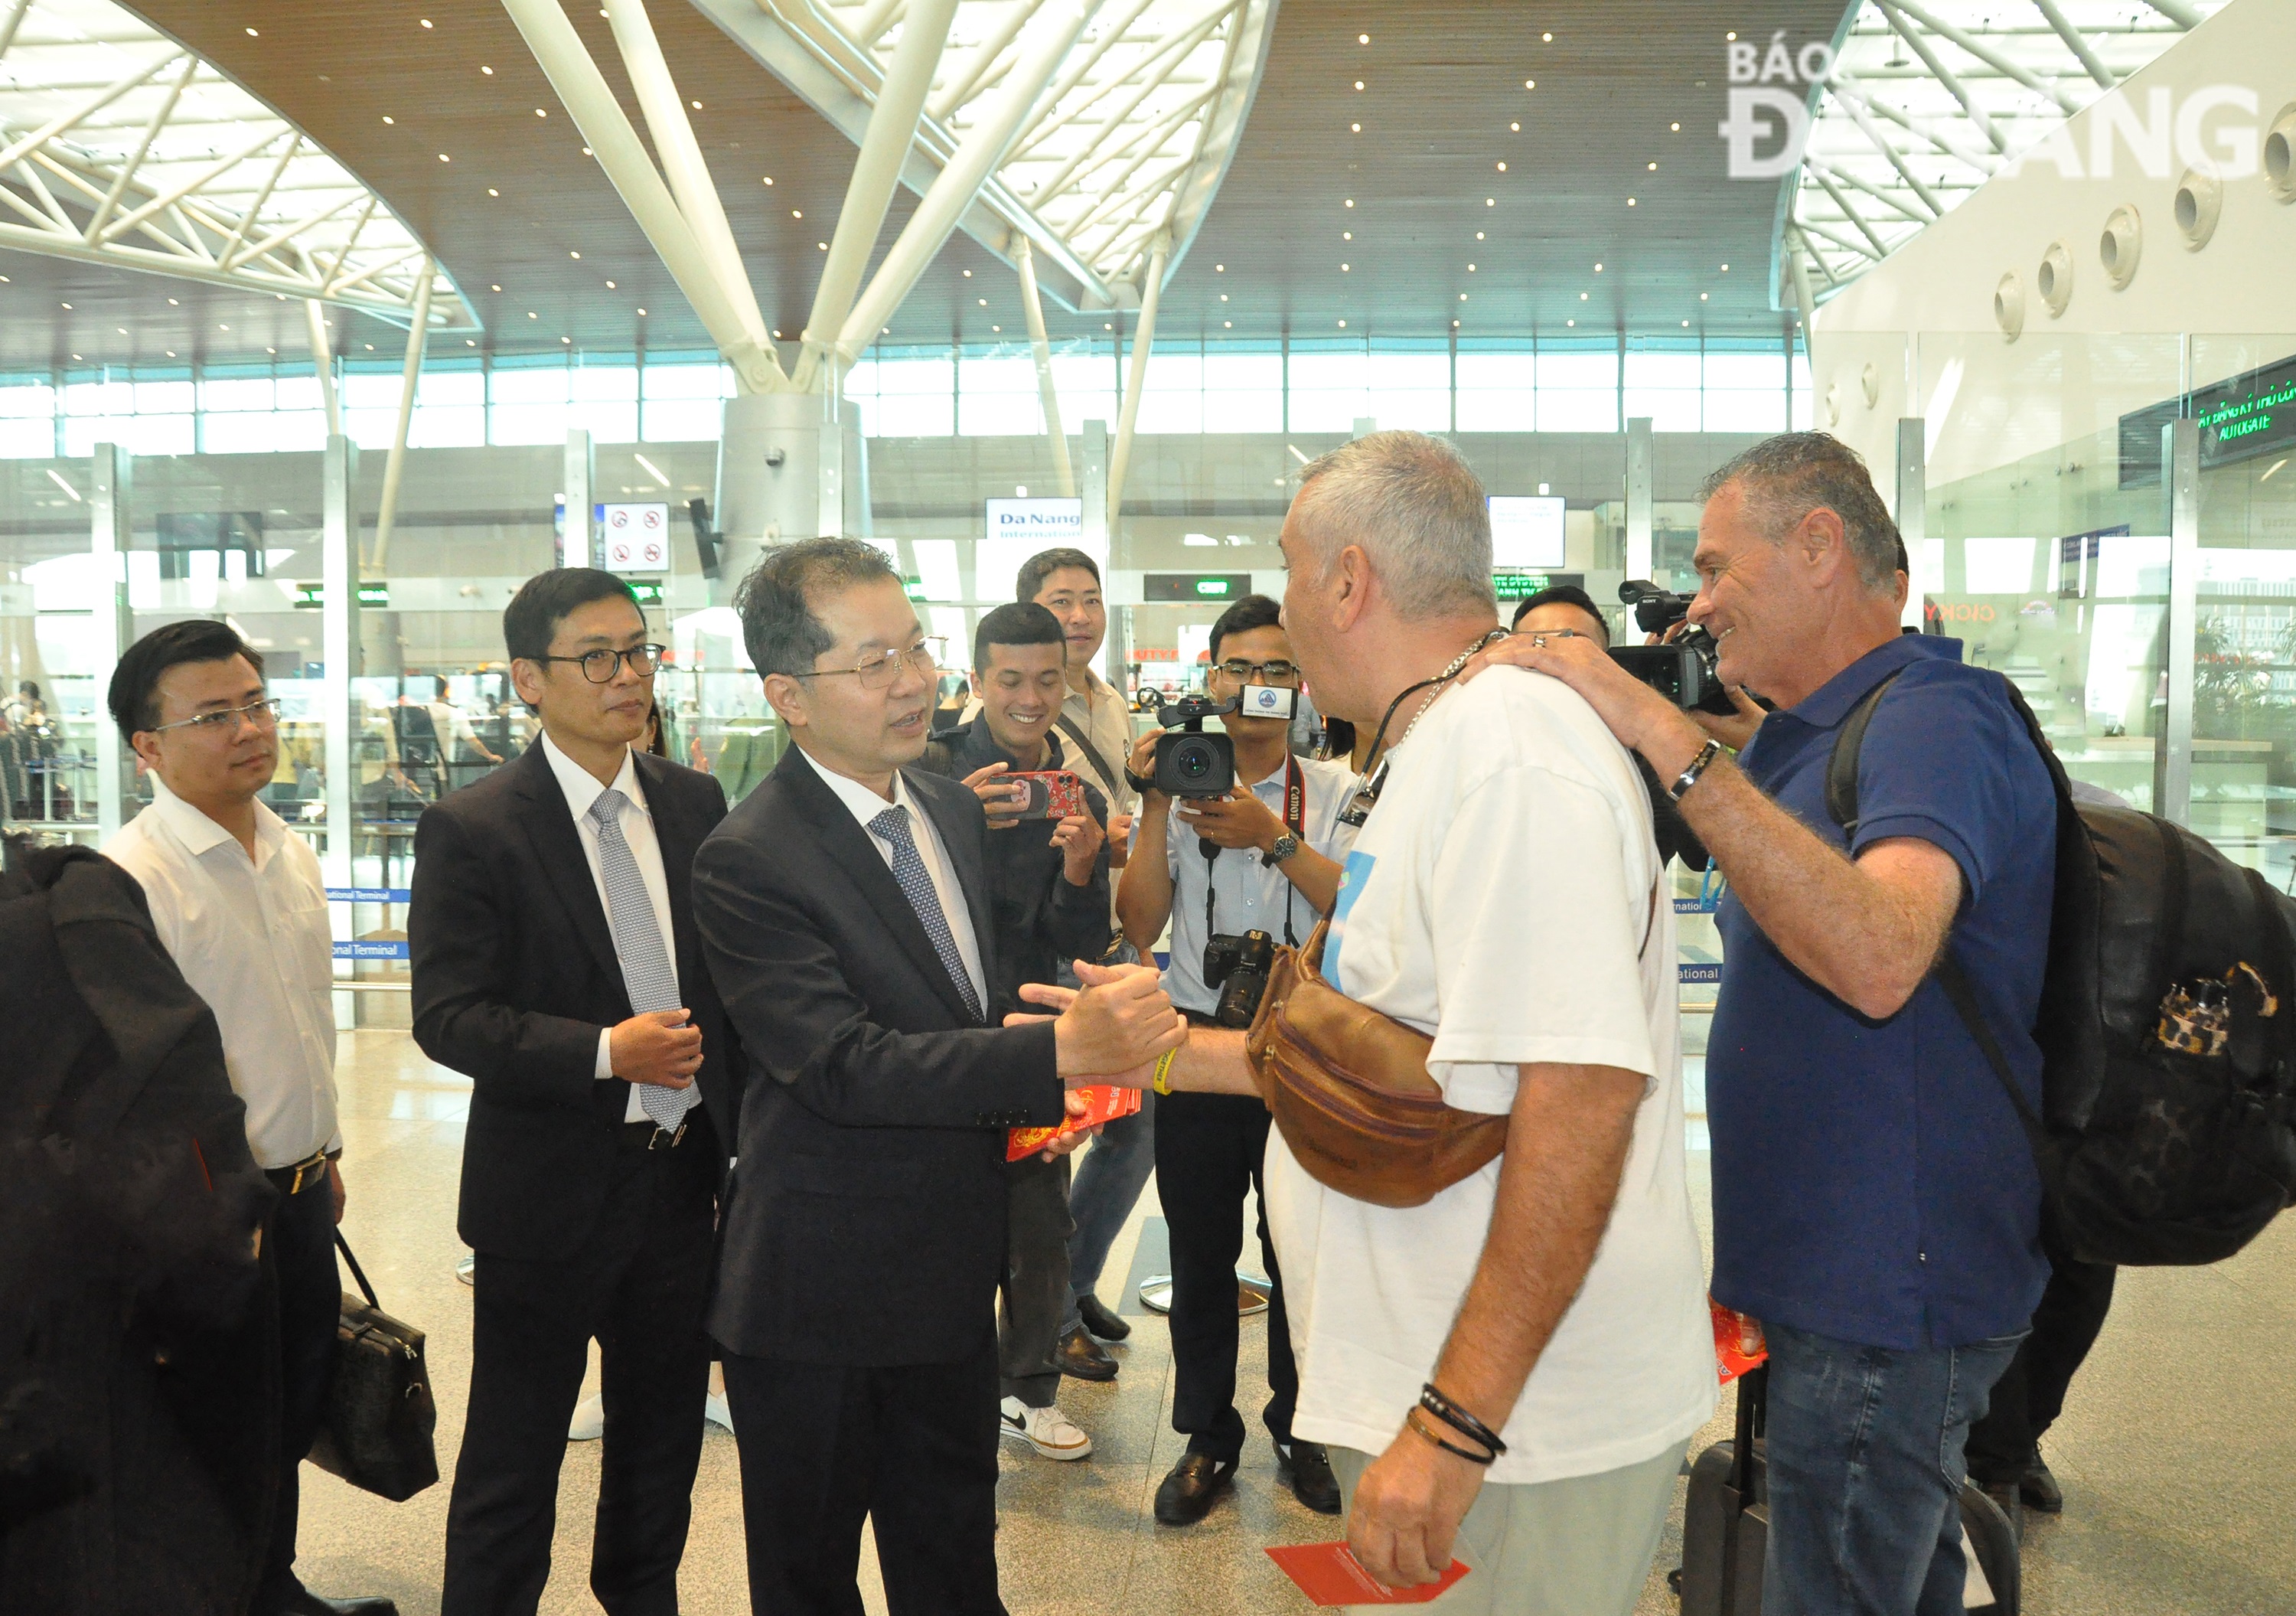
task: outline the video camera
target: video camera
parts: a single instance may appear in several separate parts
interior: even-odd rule
[[[1225,796],[1234,784],[1234,749],[1232,738],[1223,734],[1205,734],[1201,729],[1203,719],[1236,713],[1240,704],[1236,698],[1219,703],[1200,695],[1191,695],[1160,707],[1157,721],[1168,733],[1159,737],[1155,749],[1153,777],[1155,790],[1169,797],[1207,798]]]
[[[1718,651],[1714,638],[1701,626],[1690,624],[1666,644],[1611,647],[1609,656],[1636,679],[1654,689],[1682,709],[1727,717],[1737,710],[1718,672]],[[1662,634],[1684,621],[1693,596],[1664,590],[1646,580],[1627,580],[1618,587],[1620,602],[1632,608],[1636,624],[1646,634]]]

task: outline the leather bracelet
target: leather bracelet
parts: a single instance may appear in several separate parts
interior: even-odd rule
[[[1160,1056],[1155,1065],[1152,1080],[1152,1091],[1160,1095],[1168,1095],[1173,1092],[1168,1086],[1168,1073],[1179,1052],[1177,1046]]]
[[[1669,799],[1678,802],[1698,782],[1722,749],[1719,740],[1710,738],[1669,789]]]
[[[1124,771],[1126,783],[1134,792],[1144,796],[1154,790],[1153,777],[1145,777],[1135,773],[1128,767]]]
[[[1431,1382],[1423,1385],[1418,1406],[1461,1434],[1488,1448],[1494,1457],[1505,1454],[1507,1447],[1499,1435],[1474,1415],[1458,1406]]]
[[[1406,1423],[1409,1429],[1440,1449],[1481,1467],[1488,1467],[1495,1462],[1496,1453],[1479,1453],[1461,1447],[1447,1440],[1433,1428],[1421,1407],[1415,1406],[1407,1411]]]

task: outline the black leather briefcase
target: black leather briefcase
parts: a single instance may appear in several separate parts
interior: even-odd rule
[[[439,1480],[434,1442],[436,1410],[424,1361],[424,1332],[385,1314],[349,1247],[338,1230],[335,1243],[363,1294],[343,1292],[332,1382],[321,1429],[309,1457],[319,1467],[365,1490],[395,1502],[410,1497]]]

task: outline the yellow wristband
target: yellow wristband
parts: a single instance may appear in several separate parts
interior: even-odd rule
[[[1172,1092],[1168,1085],[1168,1073],[1177,1056],[1179,1050],[1176,1047],[1160,1056],[1155,1066],[1152,1081],[1152,1091],[1160,1095],[1168,1095]]]

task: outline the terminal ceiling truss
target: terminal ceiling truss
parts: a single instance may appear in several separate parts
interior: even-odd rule
[[[1158,240],[1168,237],[1168,276],[1210,207],[1240,136],[1272,34],[1275,0],[1082,0],[1087,21],[961,222],[965,230],[1009,261],[1028,239],[1046,291],[1074,309],[1136,305]],[[700,9],[859,144],[901,38],[907,0],[693,0]],[[924,191],[1024,57],[1033,30],[1071,0],[960,0],[901,177],[913,190]]]
[[[1855,0],[1832,75],[1816,89],[1816,113],[1800,166],[1786,178],[1777,247],[1782,297],[1790,300],[1798,282],[1809,285],[1817,302],[1890,254],[2065,121],[2151,62],[2228,0]]]
[[[414,232],[334,158],[209,63],[108,0],[0,0],[0,246],[353,308],[404,326],[411,324],[423,275],[431,275],[432,328],[477,331],[479,319]]]

